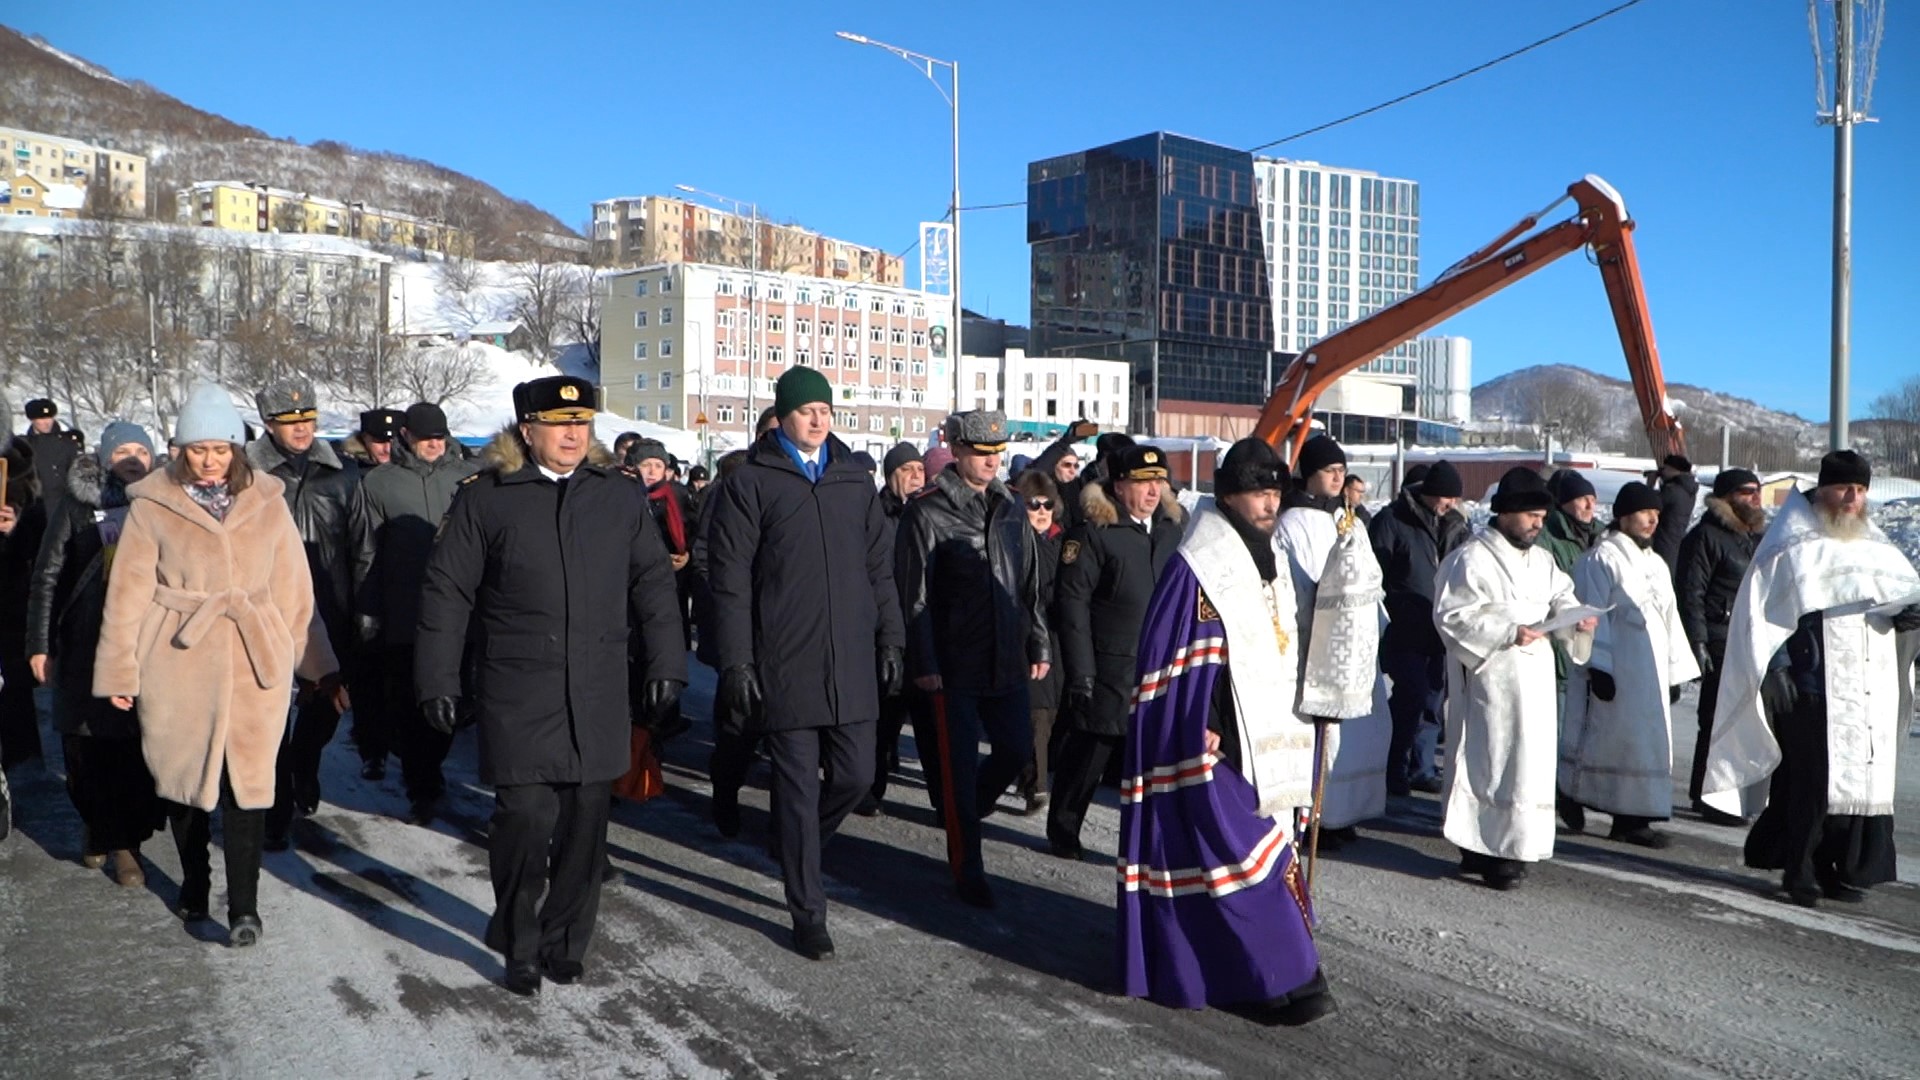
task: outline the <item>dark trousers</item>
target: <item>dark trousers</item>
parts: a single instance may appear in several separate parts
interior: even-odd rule
[[[1446,694],[1444,654],[1429,656],[1399,650],[1382,652],[1382,667],[1391,682],[1389,708],[1392,724],[1387,775],[1389,791],[1404,795],[1413,780],[1433,778],[1436,774],[1436,754]]]
[[[364,763],[383,763],[394,750],[393,724],[397,717],[392,711],[386,684],[388,673],[404,651],[406,663],[411,663],[411,648],[406,646],[391,647],[377,644],[363,646],[352,661],[354,675],[349,681],[353,690],[351,739]],[[419,711],[409,703],[412,712]]]
[[[261,809],[246,810],[236,806],[228,778],[223,774],[221,784],[222,839],[228,890],[228,908],[230,916],[258,914],[258,884],[268,811]],[[180,907],[198,910],[208,909],[211,884],[210,844],[211,834],[211,813],[182,804],[168,803],[168,816],[183,871]]]
[[[583,961],[594,927],[605,860],[611,781],[581,784],[527,784],[498,786],[490,833],[488,862],[497,906],[485,932],[486,944],[512,962],[533,962],[540,959]]]
[[[33,694],[35,683],[25,652],[8,648],[0,652],[0,678],[4,678],[4,685],[0,685],[0,764],[10,766],[40,755],[42,751],[37,709]],[[24,612],[10,612],[8,617],[24,621]]]
[[[275,802],[267,814],[267,828],[270,833],[284,836],[290,826],[296,809],[296,792],[311,792],[317,801],[319,767],[322,753],[337,731],[341,715],[334,707],[329,695],[314,694],[296,708],[277,756]]]
[[[942,730],[940,744],[942,816],[947,837],[950,866],[957,882],[984,878],[980,821],[1019,775],[1033,753],[1027,686],[1023,683],[1008,693],[990,696],[947,691],[934,700],[936,723]],[[988,757],[982,762],[978,750],[983,733],[991,748]]]
[[[1743,853],[1748,866],[1783,870],[1783,887],[1790,893],[1816,893],[1833,882],[1865,887],[1895,879],[1896,865],[1891,816],[1836,815],[1828,812],[1829,765],[1825,698],[1808,696],[1787,704],[1776,698],[1767,705],[1782,757],[1770,780],[1768,804],[1750,830]]]
[[[1080,835],[1085,816],[1110,762],[1123,752],[1125,737],[1101,735],[1071,728],[1062,743],[1055,769],[1047,822],[1047,833],[1050,843],[1063,847],[1077,847],[1080,843]]]
[[[734,803],[746,781],[760,736],[746,733],[744,723],[716,700],[714,707],[714,746],[709,762],[709,774],[715,802]]]
[[[941,799],[939,735],[936,726],[931,695],[910,685],[897,697],[883,701],[877,741],[876,771],[871,793],[877,801],[883,799],[890,780],[889,772],[899,766],[898,743],[901,732],[910,726],[927,793],[928,801],[938,820],[943,820]]]
[[[1033,736],[1033,756],[1022,772],[1016,788],[1021,794],[1029,797],[1048,789],[1050,770],[1049,757],[1057,709],[1030,709],[1030,719]]]
[[[155,782],[144,759],[139,738],[103,738],[81,735],[62,736],[68,794],[86,829],[88,854],[103,854],[120,850],[134,850],[151,837],[162,819],[161,804],[155,792]]]
[[[445,785],[442,769],[454,737],[436,730],[428,724],[418,704],[413,672],[414,650],[410,645],[388,648],[382,661],[378,685],[378,712],[381,725],[401,763],[404,789],[411,802],[438,800],[444,793]],[[356,716],[360,700],[355,698]]]
[[[1697,712],[1698,734],[1693,756],[1688,792],[1690,800],[1697,802],[1701,799],[1712,731],[1717,709],[1717,699],[1726,644],[1709,641],[1707,648],[1713,670],[1702,677],[1699,691]]]
[[[772,765],[771,805],[775,847],[782,870],[789,913],[795,927],[825,925],[826,901],[820,870],[821,848],[871,787],[876,723],[872,720],[831,727],[776,731],[765,734]]]

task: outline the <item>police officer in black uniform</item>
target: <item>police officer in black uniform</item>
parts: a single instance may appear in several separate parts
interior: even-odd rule
[[[1157,577],[1182,541],[1184,514],[1168,489],[1165,452],[1150,446],[1129,446],[1114,456],[1104,477],[1082,491],[1083,523],[1070,530],[1063,544],[1055,596],[1060,641],[1066,667],[1066,701],[1057,720],[1067,731],[1058,756],[1047,824],[1050,851],[1061,857],[1079,859],[1083,853],[1079,830],[1106,767],[1123,746],[1131,709],[1138,641]]]
[[[372,553],[357,519],[363,510],[359,494],[360,469],[352,459],[341,457],[331,443],[317,438],[318,404],[311,382],[298,376],[277,380],[256,394],[256,405],[268,431],[245,447],[248,463],[256,470],[282,479],[285,497],[307,553],[317,611],[336,657],[353,659],[358,653],[353,621],[355,588],[366,577]],[[308,815],[317,808],[321,795],[318,773],[323,750],[336,734],[340,716],[330,684],[304,696],[279,757],[275,804],[268,813],[266,850],[286,850],[295,809]]]
[[[428,722],[443,733],[454,730],[462,687],[462,655],[471,637],[478,655],[471,690],[480,731],[480,777],[497,791],[490,833],[490,870],[497,904],[484,941],[505,956],[507,988],[531,996],[545,977],[564,984],[580,978],[597,911],[612,784],[629,766],[628,652],[631,634],[643,641],[646,714],[634,723],[675,716],[686,672],[671,566],[640,489],[612,468],[610,456],[591,439],[596,387],[581,378],[557,375],[517,385],[512,393],[518,423],[490,444],[483,469],[459,487],[427,562],[415,642],[415,686]]]
[[[75,459],[85,449],[85,438],[79,430],[61,425],[57,419],[58,407],[51,399],[28,400],[23,410],[29,422],[29,431],[15,437],[29,448],[42,499],[50,506],[57,503],[66,490],[66,477]]]
[[[355,461],[364,472],[391,461],[394,443],[404,424],[405,414],[399,410],[388,408],[376,408],[361,412],[359,418],[359,430],[337,445],[338,450]]]

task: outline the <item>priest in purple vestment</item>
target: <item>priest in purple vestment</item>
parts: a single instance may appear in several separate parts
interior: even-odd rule
[[[1303,1025],[1334,1010],[1312,935],[1314,918],[1296,845],[1296,811],[1310,805],[1316,757],[1315,726],[1299,718],[1298,605],[1273,540],[1287,470],[1270,445],[1247,438],[1233,445],[1215,473],[1215,505],[1202,507],[1154,590],[1139,648],[1139,679],[1125,758],[1119,860],[1119,960],[1125,993],[1179,1008],[1228,1007],[1272,1024]]]

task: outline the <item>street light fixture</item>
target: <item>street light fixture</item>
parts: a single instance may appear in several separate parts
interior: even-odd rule
[[[763,372],[761,357],[759,306],[761,302],[757,279],[760,260],[759,239],[759,214],[757,204],[708,191],[684,184],[675,184],[676,190],[733,205],[736,218],[742,206],[749,209],[751,222],[748,319],[748,379],[747,404],[745,420],[750,439],[757,412],[755,391],[758,379]]]
[[[959,359],[963,354],[963,313],[961,292],[960,149],[959,137],[958,62],[938,59],[861,35],[839,30],[835,36],[851,43],[879,48],[898,56],[926,77],[949,105],[952,119],[952,183],[950,213],[952,235],[950,259],[951,323],[949,330],[949,362],[952,378],[952,408],[958,410],[960,401]],[[934,70],[941,67],[948,69],[950,83],[943,87]]]

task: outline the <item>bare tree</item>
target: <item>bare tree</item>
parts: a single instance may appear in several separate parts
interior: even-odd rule
[[[1920,376],[1912,376],[1887,392],[1874,398],[1870,405],[1872,416],[1877,419],[1901,420],[1920,424]]]
[[[515,264],[509,275],[512,286],[511,316],[525,325],[533,344],[534,359],[551,363],[554,349],[565,322],[565,314],[577,269],[573,264],[537,258],[532,261]]]
[[[491,389],[493,381],[484,360],[483,350],[467,345],[398,349],[386,362],[386,375],[390,388],[404,392],[397,395],[390,390],[388,396],[393,399],[442,404],[451,400],[466,399]]]
[[[585,346],[592,364],[596,370],[600,365],[601,311],[605,295],[599,276],[591,271],[575,268],[569,276],[570,282],[562,312],[562,329],[568,338]]]
[[[273,208],[271,224],[275,231],[283,233],[305,233],[307,220],[303,203],[289,199],[279,201]]]
[[[1551,428],[1558,442],[1568,447],[1591,448],[1606,431],[1607,419],[1605,404],[1590,386],[1576,376],[1557,371],[1538,381],[1531,401],[1527,403],[1530,422],[1542,428]]]

